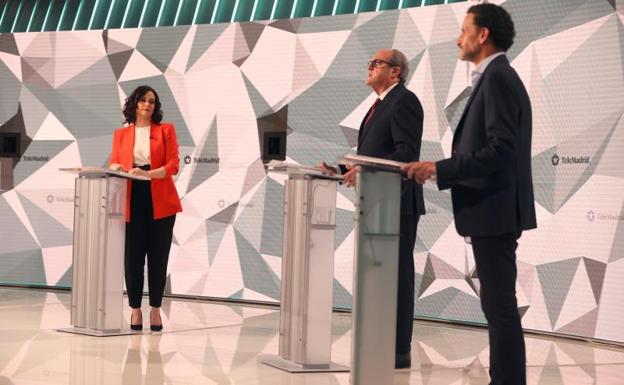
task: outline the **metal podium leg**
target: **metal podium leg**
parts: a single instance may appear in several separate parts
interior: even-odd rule
[[[71,309],[71,320],[72,328],[58,329],[61,331],[99,336],[130,334],[130,332],[122,332],[123,266],[125,231],[126,180],[113,177],[100,177],[94,178],[80,177],[76,179],[74,221],[72,294]]]
[[[356,194],[356,248],[354,261],[351,381],[352,385],[376,385],[393,383],[395,350],[397,291],[401,182],[401,175],[393,172],[377,171],[363,166],[358,178]]]
[[[279,356],[272,355],[262,356],[260,361],[290,372],[339,371],[348,371],[347,367],[331,363],[331,326],[333,279],[333,264],[335,229],[336,181],[308,178],[291,178],[286,181],[284,200],[284,242],[282,268]]]

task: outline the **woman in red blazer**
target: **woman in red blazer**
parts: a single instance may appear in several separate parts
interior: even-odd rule
[[[179,171],[179,150],[174,126],[170,123],[161,123],[162,117],[161,103],[155,90],[148,86],[140,86],[127,98],[123,110],[126,126],[115,130],[109,164],[109,168],[149,177],[150,181],[129,181],[127,198],[125,258],[125,278],[130,307],[132,308],[131,321],[131,330],[142,330],[141,302],[143,294],[145,257],[147,254],[149,299],[151,308],[150,317],[150,328],[154,331],[162,330],[160,309],[166,281],[167,265],[176,213],[183,211],[172,177]]]

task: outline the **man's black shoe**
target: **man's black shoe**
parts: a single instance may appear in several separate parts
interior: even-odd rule
[[[398,353],[396,354],[395,355],[395,369],[399,369],[410,368],[411,366],[411,353],[406,353],[402,354]]]

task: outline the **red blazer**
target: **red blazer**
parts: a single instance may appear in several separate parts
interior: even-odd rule
[[[166,176],[160,179],[153,178],[150,183],[152,198],[154,219],[160,219],[182,211],[182,207],[172,176],[178,173],[179,167],[179,149],[174,125],[170,123],[157,124],[152,121],[150,132],[150,166],[152,170],[165,166]],[[121,164],[125,170],[130,170],[133,166],[133,151],[135,135],[135,126],[132,124],[128,126],[116,129],[114,134],[109,164],[116,163]],[[130,222],[131,199],[131,180],[128,180],[126,222]]]

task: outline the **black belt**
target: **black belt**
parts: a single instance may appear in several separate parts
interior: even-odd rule
[[[150,170],[150,164],[140,165],[133,164],[134,169],[135,168],[139,168],[143,170],[148,171]]]

